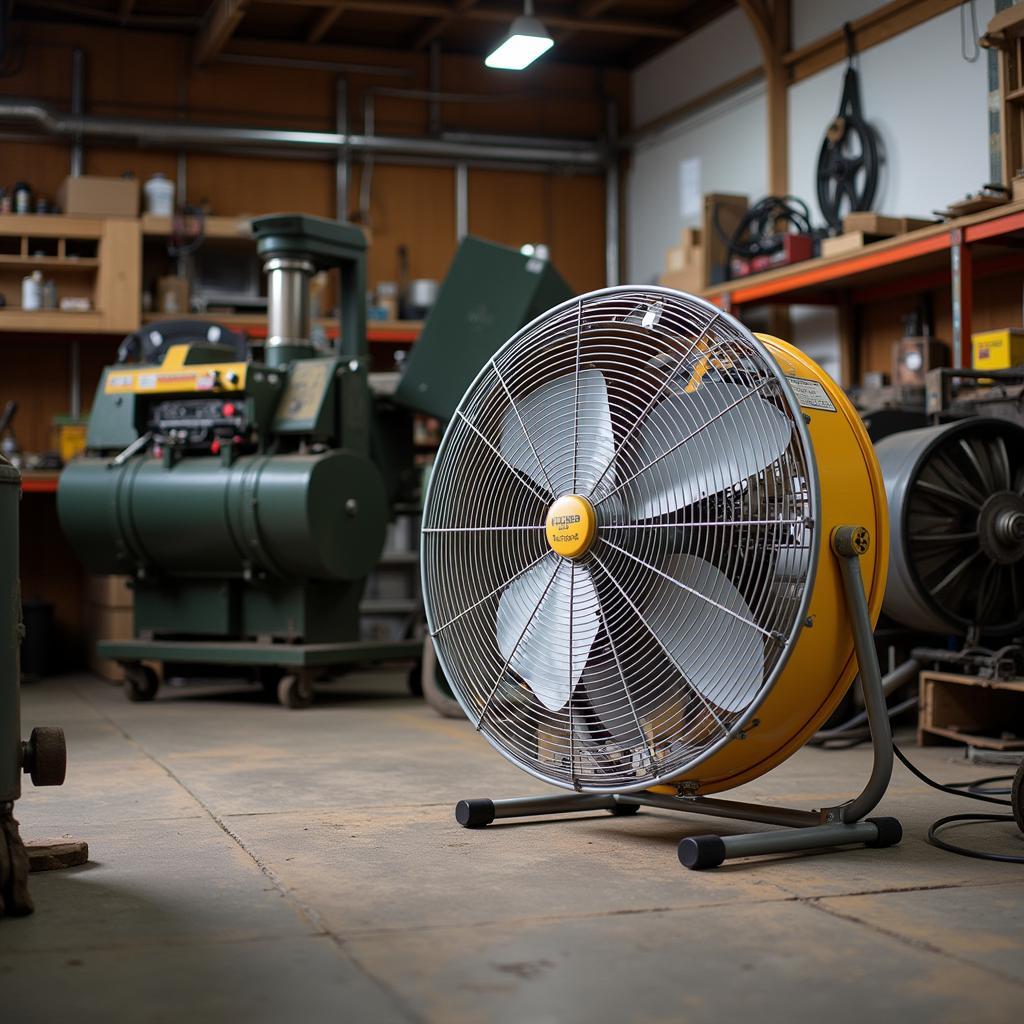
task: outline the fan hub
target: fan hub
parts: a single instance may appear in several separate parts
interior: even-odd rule
[[[978,522],[979,542],[986,555],[999,564],[1012,564],[1024,557],[1024,498],[1012,492],[999,492],[990,496],[982,507]]]
[[[559,498],[550,506],[545,522],[546,537],[549,545],[556,554],[569,559],[577,559],[583,556],[589,549],[596,535],[596,514],[593,506],[587,498],[577,494],[567,494]]]

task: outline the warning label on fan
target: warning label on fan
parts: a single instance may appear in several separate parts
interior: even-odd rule
[[[786,376],[801,407],[832,412],[836,412],[836,408],[822,385],[816,381],[790,376]]]

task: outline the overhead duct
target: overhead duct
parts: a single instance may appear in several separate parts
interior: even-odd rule
[[[70,139],[127,139],[153,147],[172,149],[187,147],[210,149],[231,149],[256,146],[323,152],[333,156],[341,146],[355,152],[461,160],[485,160],[570,166],[602,170],[607,158],[601,147],[593,143],[555,139],[550,145],[543,139],[525,138],[516,141],[504,136],[497,142],[481,136],[464,136],[458,139],[437,139],[298,130],[288,128],[250,127],[63,113],[45,103],[28,100],[0,99],[0,121],[32,124],[49,135]]]

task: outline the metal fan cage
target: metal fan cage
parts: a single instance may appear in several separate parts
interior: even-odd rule
[[[424,507],[421,565],[428,627],[451,689],[478,730],[507,758],[535,776],[559,786],[593,792],[636,790],[684,775],[742,732],[776,681],[803,624],[816,567],[817,475],[803,415],[786,377],[761,342],[730,316],[699,299],[661,288],[620,287],[591,293],[553,308],[515,335],[481,371],[464,397],[440,445]],[[588,497],[597,519],[596,538],[583,555],[570,560],[552,551],[545,528],[550,505],[567,492]]]

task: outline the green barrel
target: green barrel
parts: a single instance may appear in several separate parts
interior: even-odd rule
[[[97,574],[130,573],[211,578],[257,574],[291,580],[356,580],[365,577],[375,566],[383,546],[388,516],[387,498],[379,474],[366,458],[348,451],[336,450],[320,454],[256,455],[238,457],[230,466],[217,457],[187,457],[168,468],[160,458],[138,456],[119,466],[98,458],[82,458],[71,462],[61,475],[57,498],[60,523],[67,538],[89,572]]]
[[[19,692],[19,647],[20,603],[18,547],[19,523],[20,473],[0,455],[0,600],[3,604],[0,608],[0,805],[12,802],[20,797],[21,761],[21,746]]]

